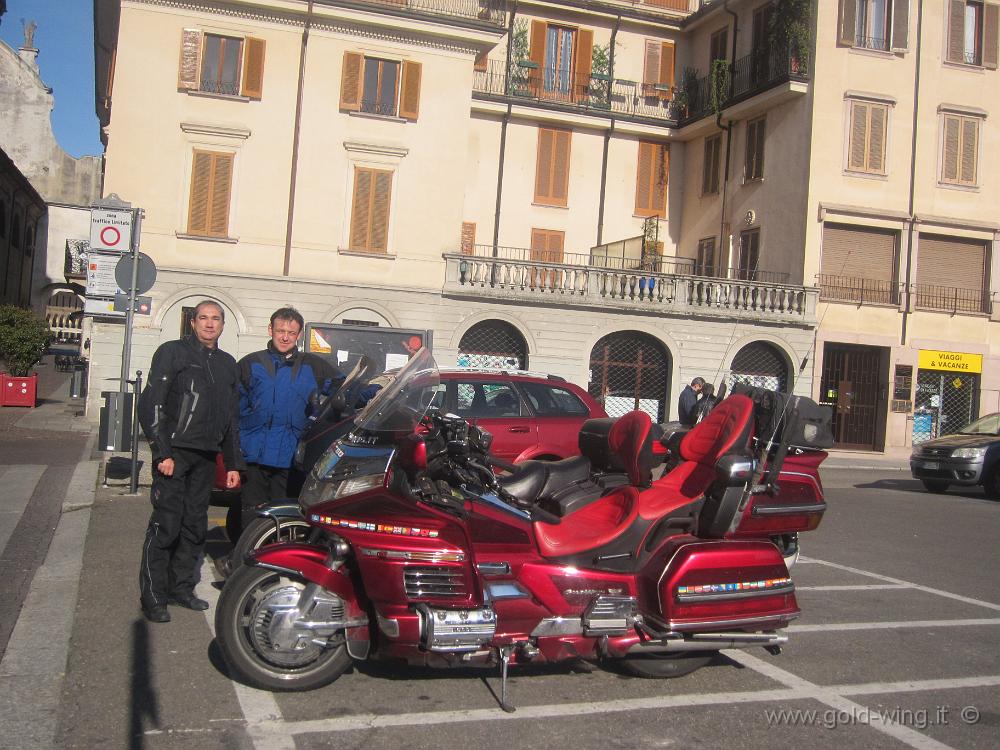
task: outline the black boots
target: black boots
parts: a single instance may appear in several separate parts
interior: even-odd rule
[[[161,603],[142,607],[142,611],[145,618],[151,622],[158,623],[164,623],[169,622],[171,618],[166,606]]]

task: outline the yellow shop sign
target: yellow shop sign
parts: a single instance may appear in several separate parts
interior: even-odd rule
[[[919,350],[918,361],[918,369],[922,369],[957,371],[969,373],[982,373],[982,354],[976,354],[931,350]]]

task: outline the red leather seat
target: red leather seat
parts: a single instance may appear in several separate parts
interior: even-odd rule
[[[656,462],[648,440],[652,424],[649,414],[632,410],[617,420],[608,434],[609,449],[615,454],[627,473],[631,485],[641,487],[650,486],[652,468]]]
[[[634,487],[625,486],[563,518],[560,524],[548,524],[540,521],[533,524],[540,553],[546,557],[559,557],[575,554],[601,546],[611,541],[628,528],[637,519],[638,493]]]
[[[714,480],[716,462],[736,445],[745,445],[749,439],[752,422],[753,402],[746,396],[734,394],[715,407],[704,420],[694,427],[683,439],[680,446],[680,454],[685,461],[655,482],[650,489],[640,495],[639,513],[642,518],[650,520],[662,517],[700,498]]]

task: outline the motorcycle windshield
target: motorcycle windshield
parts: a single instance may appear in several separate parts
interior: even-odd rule
[[[409,433],[414,431],[434,401],[440,381],[437,365],[429,350],[422,348],[392,377],[392,373],[386,373],[386,380],[381,389],[354,421],[356,431],[368,433]]]

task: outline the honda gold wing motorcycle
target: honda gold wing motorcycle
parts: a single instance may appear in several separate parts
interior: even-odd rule
[[[381,658],[434,667],[501,667],[501,704],[507,711],[506,680],[508,665],[540,664],[581,659],[614,662],[645,678],[680,676],[708,663],[719,649],[762,647],[775,654],[788,639],[779,631],[800,614],[786,564],[770,535],[815,529],[825,509],[818,475],[807,464],[785,472],[780,442],[754,457],[755,402],[747,395],[732,395],[678,442],[681,464],[662,479],[652,482],[652,470],[662,458],[652,449],[657,437],[646,415],[636,411],[617,420],[591,420],[579,437],[583,455],[557,462],[523,462],[499,477],[489,451],[491,436],[459,418],[430,409],[439,379],[431,353],[422,349],[355,419],[351,433],[334,443],[315,465],[299,497],[300,511],[311,528],[308,541],[289,541],[256,548],[225,583],[216,614],[216,636],[231,671],[249,685],[270,690],[310,690],[333,682],[356,661]],[[791,475],[793,491],[778,491],[785,474]]]

